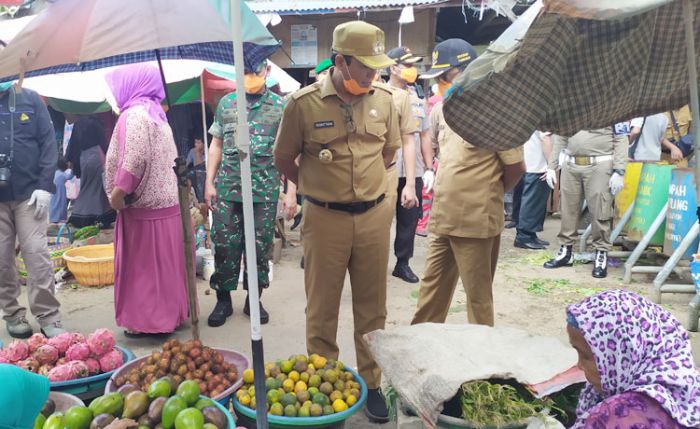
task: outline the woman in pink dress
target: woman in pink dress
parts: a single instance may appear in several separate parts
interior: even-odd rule
[[[160,103],[165,97],[158,69],[144,64],[122,67],[109,74],[106,79],[121,113],[114,131],[106,159],[105,174],[107,191],[112,207],[118,211],[115,232],[115,306],[117,324],[124,328],[127,336],[150,334],[172,333],[188,316],[188,306],[183,237],[176,179],[172,166],[177,154],[172,132]]]

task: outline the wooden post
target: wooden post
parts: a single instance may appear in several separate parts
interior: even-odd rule
[[[187,279],[186,283],[188,294],[189,312],[192,331],[192,336],[194,340],[200,340],[198,321],[198,305],[194,261],[194,256],[192,253],[194,247],[192,239],[193,235],[192,225],[189,208],[189,204],[190,186],[188,180],[188,170],[186,166],[186,160],[182,157],[178,157],[175,161],[175,165],[174,169],[178,180],[178,195],[184,241],[185,264]]]

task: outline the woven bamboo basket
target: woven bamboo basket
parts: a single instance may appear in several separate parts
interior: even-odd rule
[[[66,260],[68,268],[75,277],[78,283],[83,286],[99,286],[112,285],[114,282],[114,249],[113,244],[107,244],[105,245],[93,245],[70,249],[63,254],[63,258]]]

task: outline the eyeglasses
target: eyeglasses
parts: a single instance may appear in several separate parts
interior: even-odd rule
[[[345,125],[347,133],[355,133],[357,130],[356,125],[353,119],[353,113],[352,104],[341,104],[341,108],[343,112]]]

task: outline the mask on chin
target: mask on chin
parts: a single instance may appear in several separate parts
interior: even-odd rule
[[[368,93],[371,87],[364,87],[359,84],[356,80],[352,78],[346,79],[345,73],[341,72],[343,79],[343,83],[344,87],[350,94],[358,96],[363,95]],[[348,76],[350,76],[350,72],[346,65],[344,66]]]

